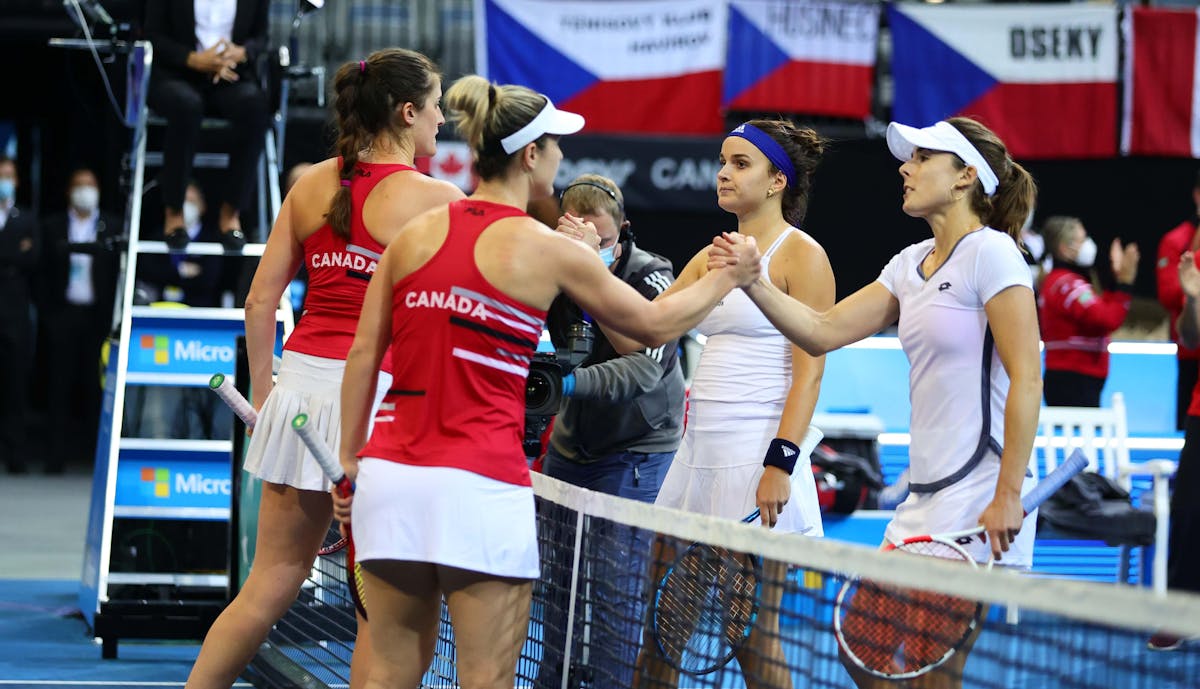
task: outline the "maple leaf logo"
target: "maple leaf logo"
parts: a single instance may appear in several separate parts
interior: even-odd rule
[[[444,174],[450,176],[456,176],[464,170],[465,165],[452,151],[438,163],[439,170]]]

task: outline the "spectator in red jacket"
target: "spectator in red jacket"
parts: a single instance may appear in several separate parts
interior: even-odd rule
[[[1043,229],[1047,253],[1053,257],[1053,267],[1043,282],[1039,302],[1040,320],[1045,350],[1044,396],[1047,405],[1098,407],[1109,368],[1108,346],[1111,334],[1122,324],[1128,313],[1140,256],[1137,244],[1122,245],[1119,239],[1114,239],[1109,249],[1109,261],[1116,284],[1114,291],[1099,290],[1095,285],[1095,263],[1097,248],[1078,217],[1055,216],[1046,220]]]
[[[1180,285],[1179,272],[1180,256],[1186,251],[1195,251],[1200,248],[1200,233],[1196,232],[1200,220],[1200,173],[1198,173],[1193,190],[1193,199],[1197,209],[1196,215],[1180,224],[1165,234],[1158,245],[1156,268],[1157,292],[1158,299],[1169,315],[1170,338],[1177,344],[1177,400],[1176,429],[1183,430],[1193,389],[1196,385],[1198,369],[1200,365],[1200,348],[1192,349],[1183,346],[1178,334],[1177,323],[1184,307],[1184,294]]]

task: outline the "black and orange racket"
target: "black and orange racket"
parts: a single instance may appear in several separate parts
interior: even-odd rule
[[[850,578],[843,585],[836,599],[834,627],[839,647],[848,659],[867,673],[887,680],[905,680],[921,676],[942,665],[967,644],[981,624],[984,607],[982,602],[943,593],[912,589],[859,578]],[[986,531],[980,526],[968,530],[932,535],[914,536],[884,547],[885,551],[899,551],[960,561],[974,568],[979,566],[964,547],[975,540],[986,541]],[[1076,450],[1071,456],[1021,499],[1026,516],[1071,478],[1088,466],[1082,451]]]
[[[318,438],[309,423],[308,414],[300,413],[292,421],[291,426],[299,436],[331,482],[343,497],[348,497],[354,493],[354,485],[348,480],[338,460],[322,439]],[[346,568],[350,594],[356,609],[363,619],[368,619],[364,603],[364,589],[360,566],[356,560],[354,544],[350,524],[344,524],[346,552]]]

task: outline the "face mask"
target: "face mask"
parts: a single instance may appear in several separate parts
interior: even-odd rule
[[[0,202],[6,202],[11,200],[15,194],[15,181],[10,178],[0,179]]]
[[[193,226],[200,221],[200,211],[198,205],[189,201],[185,201],[183,204],[182,210],[185,226],[189,227]]]
[[[71,205],[77,210],[83,213],[90,213],[98,207],[99,192],[96,187],[88,185],[75,187],[71,190],[70,197]]]
[[[611,266],[615,261],[615,251],[618,244],[614,242],[614,244],[608,247],[599,249],[599,256],[606,266]]]
[[[1078,250],[1075,262],[1078,266],[1086,268],[1093,266],[1097,252],[1097,246],[1091,238],[1087,237],[1081,244]]]

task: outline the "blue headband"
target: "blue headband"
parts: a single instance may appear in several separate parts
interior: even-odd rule
[[[789,187],[796,189],[796,172],[791,160],[780,144],[767,134],[750,123],[743,123],[732,130],[728,136],[744,138],[758,148],[775,167],[783,173],[787,179]]]

